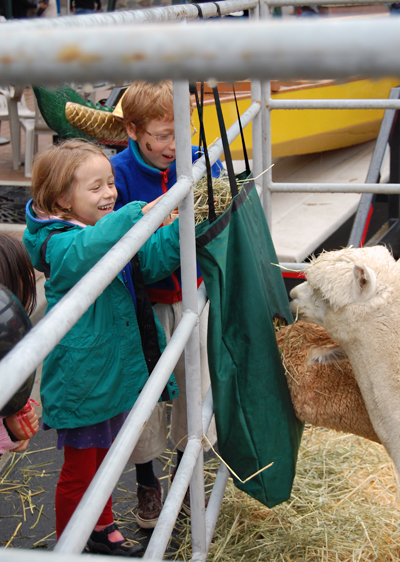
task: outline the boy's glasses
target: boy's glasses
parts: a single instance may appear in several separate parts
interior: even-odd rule
[[[163,143],[169,143],[175,140],[175,134],[173,134],[155,135],[146,130],[145,131],[146,133],[156,139],[158,142]],[[195,133],[196,135],[197,130],[192,122],[191,123],[192,130],[191,137],[193,137]]]

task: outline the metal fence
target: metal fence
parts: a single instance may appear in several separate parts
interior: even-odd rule
[[[190,149],[189,80],[225,80],[252,79],[252,104],[242,117],[243,127],[253,121],[253,172],[255,177],[271,165],[271,113],[274,109],[359,107],[400,108],[400,100],[354,100],[350,102],[279,102],[271,99],[270,78],[344,78],[355,75],[371,77],[400,76],[400,18],[369,18],[337,22],[326,20],[271,21],[268,3],[236,0],[201,5],[204,18],[218,15],[217,3],[222,14],[241,9],[250,9],[250,20],[237,22],[222,20],[204,23],[168,23],[173,19],[193,19],[200,15],[196,6],[186,5],[150,9],[136,12],[67,17],[53,20],[2,24],[0,40],[0,70],[2,83],[42,83],[140,79],[151,80],[174,79],[174,101],[178,180],[176,184],[0,363],[0,405],[5,403],[94,301],[163,220],[179,204],[184,317],[82,501],[52,553],[1,550],[3,560],[35,560],[35,556],[52,561],[75,560],[83,548],[139,437],[140,433],[181,353],[185,349],[189,410],[187,447],[145,555],[147,559],[160,560],[164,553],[187,486],[191,481],[193,560],[206,560],[228,475],[227,469],[221,465],[206,513],[204,507],[202,439],[212,416],[212,398],[209,392],[202,409],[195,398],[200,395],[198,319],[206,300],[204,289],[197,292],[196,283],[193,187],[206,170],[203,158],[192,167]],[[353,185],[339,184],[318,185],[273,183],[271,172],[261,175],[259,187],[266,215],[270,222],[270,197],[272,191],[377,191],[376,184]],[[222,154],[222,145],[219,141],[209,149],[212,163]],[[227,131],[230,143],[240,132],[237,122]],[[385,185],[385,192],[400,192],[400,184]],[[305,5],[304,1],[276,2],[269,5]]]

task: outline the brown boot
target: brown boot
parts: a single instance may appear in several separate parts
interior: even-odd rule
[[[147,529],[151,529],[155,527],[162,509],[162,500],[163,492],[162,487],[158,479],[156,479],[158,487],[157,491],[154,487],[138,486],[137,492],[138,500],[138,504],[136,516],[136,523],[142,528]]]

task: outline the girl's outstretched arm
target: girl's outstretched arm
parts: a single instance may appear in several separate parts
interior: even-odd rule
[[[132,202],[116,212],[111,213],[100,220],[93,226],[87,226],[81,229],[74,227],[69,230],[54,234],[47,242],[46,253],[46,261],[50,266],[50,277],[52,286],[59,296],[65,293],[81,279],[133,226],[143,215],[142,209],[146,204],[142,202]],[[33,237],[33,241],[31,244],[30,235],[25,233],[24,242],[31,256],[39,253],[37,238]],[[39,259],[33,259],[34,265],[38,270],[42,269]],[[46,231],[39,243],[41,247],[46,237]]]

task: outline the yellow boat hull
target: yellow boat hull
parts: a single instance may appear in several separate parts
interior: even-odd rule
[[[377,138],[384,111],[374,109],[306,110],[274,110],[271,117],[272,131],[272,157],[290,156],[336,149],[362,143]],[[326,81],[308,86],[283,88],[271,96],[275,99],[388,99],[391,88],[399,84],[400,80],[395,78],[376,80],[353,80],[340,84]],[[214,103],[208,103],[204,108],[204,119],[207,143],[210,144],[220,136],[216,112]],[[221,94],[222,109],[227,128],[237,120],[237,114],[235,104],[230,95],[225,100]],[[231,144],[233,159],[243,159],[240,137]],[[238,100],[239,110],[241,114],[251,105],[250,95],[241,94]],[[252,129],[251,125],[244,130],[249,157],[252,158]],[[199,130],[197,110],[193,116],[194,125]]]

